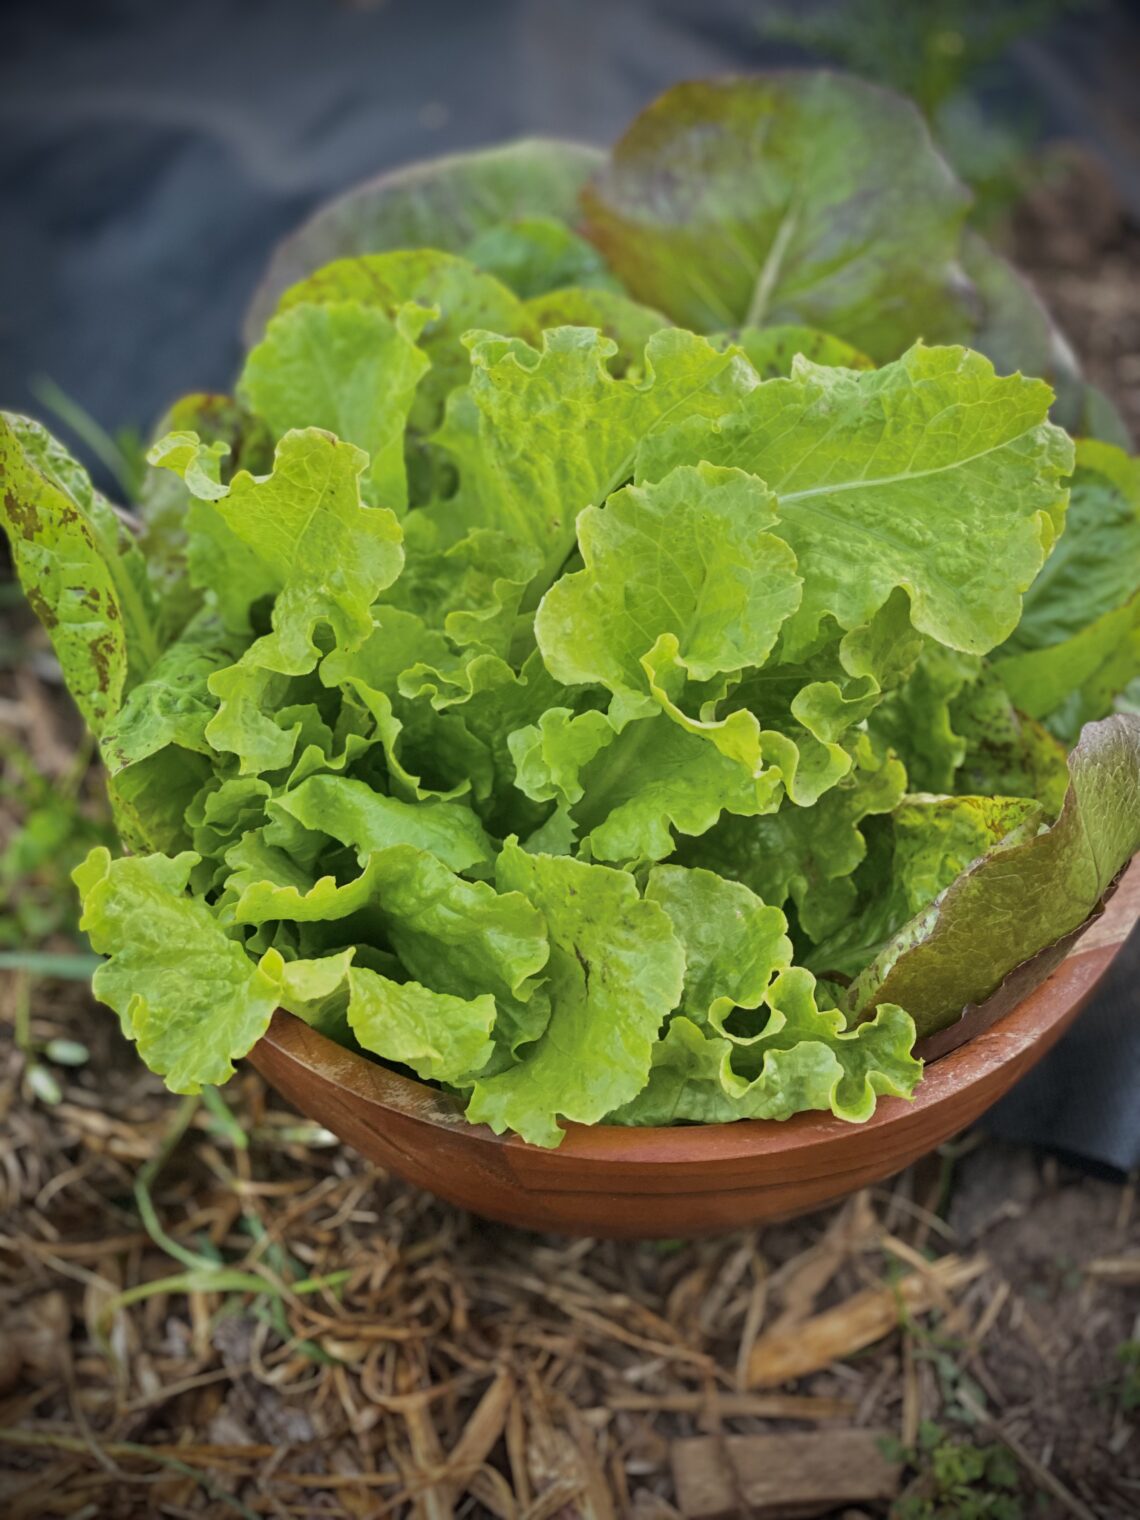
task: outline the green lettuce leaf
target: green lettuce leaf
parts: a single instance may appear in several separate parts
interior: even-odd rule
[[[801,585],[793,554],[782,540],[766,530],[775,520],[773,497],[760,481],[741,472],[701,465],[676,468],[655,485],[625,488],[610,497],[604,508],[588,507],[577,518],[578,545],[586,568],[561,579],[546,593],[536,617],[535,634],[548,671],[564,685],[601,684],[612,694],[611,717],[644,716],[654,709],[642,660],[666,633],[674,639],[673,668],[695,683],[765,663],[783,623],[800,605]]]
[[[959,348],[916,347],[892,364],[862,373],[795,362],[792,379],[768,381],[749,393],[734,413],[714,423],[689,422],[641,446],[637,474],[642,479],[659,479],[670,466],[696,457],[749,471],[762,479],[778,496],[779,532],[794,549],[805,587],[801,607],[785,627],[781,641],[782,658],[797,660],[817,646],[821,624],[830,617],[845,631],[865,626],[898,586],[907,591],[914,628],[954,649],[983,654],[1007,637],[1017,624],[1023,594],[1038,572],[1063,520],[1073,449],[1065,434],[1045,420],[1051,396],[1047,385],[1018,376],[998,377],[984,357]]]
[[[404,844],[429,853],[455,872],[492,864],[494,857],[492,846],[477,816],[462,803],[441,801],[413,803],[379,793],[362,780],[334,775],[314,775],[273,799],[273,814],[285,813],[306,828],[337,840],[355,850],[361,865],[373,852]]]
[[[873,368],[872,361],[852,345],[833,335],[814,328],[792,324],[778,324],[764,327],[744,327],[736,333],[713,337],[712,341],[719,347],[734,344],[742,350],[762,379],[790,378],[795,358],[799,355],[818,365],[856,369]]]
[[[1073,742],[1084,723],[1109,714],[1116,696],[1140,671],[1140,460],[1132,459],[1111,444],[1085,440],[1078,443],[1065,530],[1027,596],[1022,621],[995,656],[995,670],[1016,706],[1033,718],[1045,719],[1064,740]]]
[[[161,654],[146,677],[128,693],[122,707],[101,732],[100,746],[118,830],[131,849],[175,853],[191,844],[185,816],[193,798],[211,775],[213,754],[205,729],[218,710],[218,699],[209,691],[209,677],[227,666],[241,653],[241,642],[226,633],[211,611],[199,612],[179,638]]]
[[[616,345],[616,353],[610,361],[611,371],[619,376],[641,365],[647,343],[657,331],[670,326],[668,319],[661,313],[632,300],[618,290],[593,286],[586,288],[576,285],[553,289],[530,298],[523,305],[526,321],[537,331],[564,326],[596,328]]]
[[[644,898],[660,905],[665,911],[685,952],[685,972],[680,1011],[696,1024],[731,1038],[724,1023],[736,1008],[758,1009],[776,972],[788,969],[792,959],[792,945],[786,934],[787,923],[780,909],[766,904],[743,884],[704,870],[668,865],[655,867],[649,874]]]
[[[574,544],[575,517],[584,506],[600,504],[631,476],[636,447],[657,429],[688,416],[719,418],[758,381],[751,369],[738,355],[717,353],[707,341],[690,333],[668,329],[654,335],[646,346],[642,376],[616,380],[606,365],[616,346],[593,330],[567,327],[546,331],[540,351],[520,340],[469,334],[473,374],[468,389],[453,396],[435,443],[450,456],[460,479],[455,497],[412,514],[408,531],[437,533],[441,550],[476,528],[493,529],[540,550],[544,567],[538,582],[539,592],[556,577]],[[421,537],[414,539],[417,552],[432,546]]]
[[[958,334],[965,284],[955,263],[969,197],[935,149],[914,106],[857,79],[816,71],[686,83],[671,88],[636,119],[583,194],[587,232],[632,295],[698,332],[774,323],[805,324],[833,333],[878,361],[892,358],[920,334],[935,342]]]
[[[361,504],[358,478],[367,461],[361,450],[315,428],[285,434],[276,447],[273,475],[259,478],[240,472],[227,487],[216,486],[213,508],[231,532],[254,553],[257,579],[249,584],[250,597],[273,594],[272,632],[255,641],[236,664],[213,674],[208,685],[221,704],[206,734],[213,748],[238,754],[244,773],[278,769],[290,762],[299,730],[283,728],[275,716],[282,705],[291,701],[289,679],[312,671],[325,651],[317,641],[318,627],[328,627],[336,648],[358,649],[372,633],[371,603],[398,575],[403,563],[402,533],[393,513]],[[193,435],[171,435],[152,451],[152,458],[186,477],[201,464],[202,449]]]
[[[285,961],[282,970],[281,1006],[327,1036],[350,1047],[354,1040],[347,1017],[348,999],[348,973],[356,952],[356,947],[350,947],[338,953],[315,959]]]
[[[954,1022],[967,1004],[983,1001],[1013,968],[1073,930],[1091,913],[1118,872],[1140,845],[1140,718],[1118,715],[1088,726],[1069,758],[1070,788],[1056,823],[1032,837],[991,850],[954,881],[934,904],[900,930],[851,986],[848,1007],[861,1019],[885,1002],[904,1000],[922,1036]]]
[[[911,789],[943,794],[954,789],[954,778],[965,757],[968,743],[964,735],[956,731],[952,717],[953,702],[977,677],[981,668],[981,658],[929,642],[922,652],[911,674],[875,708],[868,721],[874,737],[896,750],[905,763]]]
[[[406,302],[391,319],[380,307],[351,299],[325,304],[304,303],[291,306],[270,320],[264,339],[249,353],[238,385],[239,393],[279,440],[295,429],[320,428],[364,450],[370,459],[363,477],[363,493],[368,503],[401,514],[408,505],[404,434],[418,384],[430,367],[429,357],[416,343],[425,324],[437,310]]]
[[[609,270],[595,247],[572,231],[565,223],[552,216],[520,216],[483,228],[465,248],[465,256],[481,269],[493,275],[524,299],[539,297],[567,286],[589,287],[619,293],[620,284]]]
[[[351,301],[376,308],[398,324],[401,311],[409,302],[428,309],[422,326],[413,340],[431,365],[419,381],[409,415],[409,426],[422,433],[438,426],[447,394],[468,379],[470,360],[461,335],[473,327],[507,334],[535,332],[535,325],[512,290],[465,259],[431,248],[396,250],[336,260],[320,268],[284,292],[278,304],[278,314],[308,303],[327,306]],[[350,438],[366,447],[362,439]]]
[[[688,1017],[674,1017],[654,1050],[650,1080],[637,1098],[608,1115],[608,1123],[659,1125],[680,1122],[722,1123],[744,1118],[783,1120],[803,1111],[824,1110],[850,1122],[864,1122],[874,1114],[878,1095],[912,1097],[923,1067],[911,1053],[915,1037],[914,1023],[902,1009],[890,1004],[880,1005],[873,1020],[848,1030],[841,1012],[818,1007],[814,977],[798,966],[780,973],[765,997],[770,1012],[762,1031],[746,1045],[706,1033]]]
[[[863,735],[855,745],[853,770],[811,806],[801,807],[787,800],[774,814],[748,819],[724,818],[715,829],[685,847],[684,858],[748,887],[766,902],[780,907],[790,899],[796,904],[799,927],[814,942],[828,935],[853,911],[858,891],[851,877],[867,851],[860,825],[869,816],[892,812],[906,789],[906,771],[896,756],[878,753]]]
[[[110,957],[94,974],[93,993],[118,1013],[125,1034],[135,1042],[143,1059],[176,1092],[192,1093],[227,1080],[233,1073],[233,1062],[246,1054],[264,1033],[281,994],[282,958],[270,950],[255,964],[236,941],[229,939],[207,905],[186,895],[185,888],[198,857],[190,851],[170,858],[157,855],[112,860],[107,850],[99,846],[73,874],[83,902],[81,925],[96,952]]]
[[[552,708],[535,724],[515,732],[510,739],[518,788],[537,801],[556,800],[567,813],[583,849],[593,860],[626,863],[667,858],[675,848],[673,829],[684,835],[700,835],[712,827],[723,812],[749,817],[776,809],[782,794],[782,775],[777,765],[745,764],[727,740],[717,745],[665,714],[631,720],[618,733],[609,717],[591,710],[575,715],[569,709]],[[744,734],[745,759],[752,735]]]
[[[548,973],[552,1005],[549,1025],[523,1063],[476,1082],[467,1111],[470,1121],[488,1123],[498,1134],[510,1128],[534,1143],[553,1147],[562,1138],[558,1118],[591,1124],[635,1095],[648,1079],[652,1048],[664,1018],[680,1001],[685,957],[665,912],[655,903],[641,899],[630,874],[562,857],[528,854],[508,840],[498,861],[498,885],[503,891],[524,893],[545,918],[551,940]]]
[[[202,605],[204,584],[216,571],[214,544],[203,541],[203,514],[189,485],[174,472],[148,463],[139,491],[138,509],[142,524],[137,541],[151,581],[157,591],[163,632],[171,639],[178,635]],[[176,401],[157,424],[152,438],[155,443],[170,434],[194,433],[206,446],[223,444],[222,453],[202,457],[217,460],[218,475],[207,475],[207,492],[221,475],[226,481],[239,468],[256,474],[269,471],[272,461],[272,440],[265,425],[230,395],[194,392]],[[238,605],[225,620],[241,628],[247,607],[239,592]],[[249,552],[232,536],[222,550],[237,560]],[[205,538],[222,523],[211,510],[205,516]]]
[[[455,1084],[460,1083],[485,1066],[494,1049],[491,1034],[496,1018],[495,998],[487,993],[468,1000],[432,991],[414,982],[398,983],[366,968],[349,970],[350,998],[347,1011],[348,1024],[360,1045],[385,1059],[410,1067],[420,1078]]]

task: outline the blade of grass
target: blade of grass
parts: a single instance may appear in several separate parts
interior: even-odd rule
[[[83,981],[89,980],[94,971],[102,962],[102,957],[89,953],[58,953],[46,951],[21,951],[0,952],[0,971],[15,971],[48,978]]]
[[[131,501],[136,500],[138,485],[138,469],[119,445],[86,410],[49,377],[43,376],[31,381],[31,389],[36,398],[77,436],[115,478],[127,499]]]

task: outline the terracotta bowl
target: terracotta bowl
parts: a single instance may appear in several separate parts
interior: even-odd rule
[[[805,1213],[899,1171],[977,1119],[1044,1055],[1078,1015],[1140,916],[1140,857],[1121,879],[1105,908],[1077,933],[1017,970],[988,1003],[968,1010],[959,1024],[924,1044],[928,1070],[913,1102],[882,1098],[874,1117],[861,1127],[809,1113],[784,1122],[750,1121],[721,1125],[638,1128],[570,1125],[561,1147],[549,1151],[465,1122],[455,1100],[344,1049],[281,1010],[249,1059],[288,1101],[373,1161],[441,1197],[498,1222],[566,1234],[632,1238],[685,1236],[723,1231]]]

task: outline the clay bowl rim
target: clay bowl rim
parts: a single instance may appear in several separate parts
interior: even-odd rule
[[[261,1046],[375,1107],[383,1107],[409,1121],[432,1126],[479,1147],[506,1147],[528,1171],[534,1164],[559,1170],[580,1165],[670,1167],[749,1161],[793,1151],[803,1154],[833,1145],[839,1138],[900,1126],[921,1126],[923,1113],[936,1108],[1035,1045],[1050,1046],[1086,1004],[1140,922],[1140,858],[1126,867],[1096,911],[1068,936],[1015,969],[987,1003],[964,1011],[977,1017],[973,1032],[946,1052],[931,1056],[912,1100],[881,1096],[871,1119],[857,1125],[814,1110],[782,1120],[741,1120],[719,1123],[643,1127],[566,1122],[563,1141],[555,1148],[538,1147],[511,1133],[499,1135],[484,1124],[471,1124],[463,1115],[459,1100],[428,1084],[342,1046],[283,1009],[276,1010],[269,1029],[249,1053],[256,1067]],[[1074,985],[1065,999],[1046,996],[1053,978],[1068,969]],[[1020,973],[1031,973],[1023,994],[1012,999],[1003,995]],[[1053,954],[1046,968],[1033,977],[1032,967]],[[1102,928],[1100,921],[1111,902],[1114,910]]]

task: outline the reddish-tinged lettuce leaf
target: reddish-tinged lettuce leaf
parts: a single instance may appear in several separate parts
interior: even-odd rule
[[[853,78],[820,71],[702,81],[673,87],[637,118],[583,194],[587,232],[635,298],[660,309],[676,322],[704,332],[773,323],[806,324],[834,334],[877,360],[893,358],[919,335],[936,342],[961,332],[965,282],[955,262],[968,195],[933,147],[917,110],[907,102]]]
[[[966,869],[996,845],[1033,835],[1045,820],[1040,804],[1025,798],[978,796],[938,796],[918,793],[903,798],[890,816],[877,820],[868,829],[870,849],[857,874],[858,910],[811,950],[805,961],[820,975],[857,976],[900,928],[923,910]]]
[[[856,980],[848,996],[851,1013],[863,1019],[884,1002],[900,1001],[912,1015],[921,1036],[954,1022],[967,1004],[983,1001],[1013,968],[1076,928],[1093,910],[1114,878],[1140,845],[1140,718],[1118,715],[1087,727],[1069,759],[1070,787],[1059,818],[1050,828],[1020,842],[996,846],[956,879],[926,911],[903,927]]]

